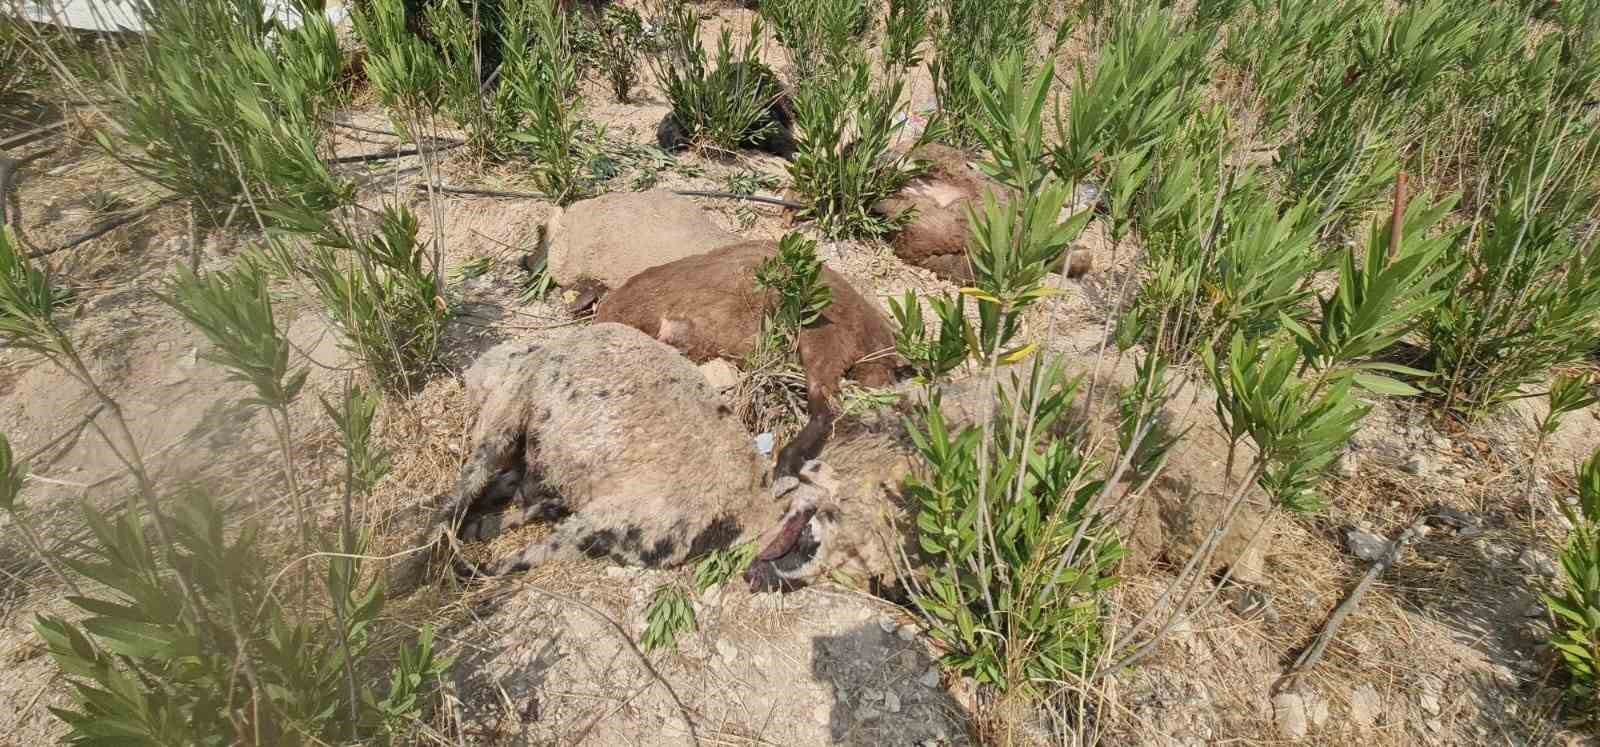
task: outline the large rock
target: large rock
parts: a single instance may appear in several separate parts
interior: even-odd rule
[[[673,346],[698,363],[718,357],[740,360],[754,351],[772,295],[755,284],[755,270],[762,261],[776,253],[777,245],[771,242],[744,242],[648,269],[604,297],[596,311],[596,321],[626,324]],[[833,388],[845,375],[870,387],[892,384],[896,363],[893,334],[880,308],[862,296],[839,274],[825,267],[822,278],[832,291],[832,304],[823,312],[821,321],[802,330],[798,339],[798,351],[810,385]]]
[[[586,279],[616,289],[644,270],[740,242],[740,237],[718,228],[692,200],[663,190],[632,193],[614,193],[579,202],[555,213],[546,224],[548,248],[548,270],[560,285],[574,285]]]

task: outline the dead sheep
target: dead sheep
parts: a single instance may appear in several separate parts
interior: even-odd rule
[[[767,310],[776,302],[772,293],[759,287],[754,280],[757,266],[778,251],[776,242],[743,242],[648,269],[603,297],[596,311],[596,321],[626,324],[674,347],[698,364],[719,357],[741,360],[755,350]],[[802,432],[779,452],[775,475],[794,475],[805,462],[816,457],[833,425],[833,402],[845,377],[871,387],[888,386],[897,379],[902,362],[895,353],[894,333],[879,308],[856,291],[844,277],[824,267],[823,278],[832,293],[832,301],[817,322],[801,330],[797,338],[798,355],[806,377],[809,420]]]
[[[519,554],[483,569],[457,562],[458,573],[495,575],[531,569],[551,560],[588,557],[653,568],[672,567],[709,552],[749,541],[760,542],[760,554],[747,579],[757,588],[800,585],[820,572],[813,558],[830,556],[838,515],[832,501],[837,482],[827,464],[809,461],[796,474],[765,487],[763,463],[750,438],[691,362],[669,346],[625,325],[603,323],[569,330],[541,342],[508,343],[486,353],[465,376],[470,399],[482,405],[455,490],[438,509],[425,537],[437,550],[390,577],[397,594],[414,587],[430,562],[456,538],[479,538],[496,531],[488,510],[515,501],[521,510],[498,528],[536,519],[555,519],[554,531]]]

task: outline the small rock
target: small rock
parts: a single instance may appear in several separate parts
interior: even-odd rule
[[[1377,721],[1382,709],[1381,697],[1375,688],[1370,684],[1363,684],[1352,693],[1350,699],[1350,722],[1359,729],[1364,729],[1373,726]]]
[[[1093,255],[1090,250],[1082,248],[1075,248],[1068,253],[1067,272],[1067,278],[1078,278],[1093,270]]]
[[[1559,565],[1545,552],[1532,548],[1526,548],[1518,557],[1518,563],[1522,568],[1530,573],[1549,578],[1555,578],[1560,572]]]
[[[1436,449],[1445,450],[1449,449],[1452,445],[1450,440],[1443,435],[1435,434],[1431,439],[1431,443]]]
[[[919,684],[927,688],[937,688],[940,683],[940,673],[937,667],[931,665],[918,679]]]
[[[1407,461],[1404,466],[1404,470],[1412,475],[1421,476],[1427,476],[1431,474],[1435,471],[1435,466],[1432,459],[1426,455],[1421,453],[1414,453]]]
[[[891,691],[884,692],[884,708],[890,713],[900,713],[902,705],[900,698],[895,692]]]
[[[1529,601],[1524,609],[1523,616],[1530,619],[1535,619],[1544,617],[1546,610],[1545,603],[1540,599],[1536,598]]]
[[[886,633],[895,633],[898,627],[898,623],[890,616],[885,615],[879,617],[878,624],[880,628]]]
[[[1230,606],[1235,613],[1242,617],[1248,618],[1260,613],[1264,614],[1270,605],[1270,601],[1265,592],[1260,589],[1249,586],[1237,586],[1230,590]]]
[[[1342,637],[1344,645],[1353,650],[1357,655],[1357,661],[1364,662],[1370,661],[1367,656],[1374,648],[1372,641],[1368,636],[1361,632],[1357,632],[1347,636]]]
[[[1369,562],[1375,562],[1382,558],[1390,547],[1390,542],[1382,536],[1357,528],[1352,528],[1346,531],[1346,546],[1350,553],[1361,560]]]
[[[1440,700],[1441,696],[1441,685],[1438,680],[1429,677],[1423,679],[1418,694],[1418,704],[1428,714],[1436,716],[1442,711]]]
[[[727,360],[721,358],[717,358],[700,365],[699,368],[712,389],[719,392],[734,388],[739,383],[739,372],[736,366]]]
[[[1324,698],[1312,696],[1307,704],[1307,708],[1309,717],[1312,727],[1319,729],[1325,725],[1330,715],[1330,710],[1328,702]]]
[[[718,655],[723,659],[730,662],[736,660],[738,656],[738,650],[736,646],[727,640],[719,638],[715,643],[715,647]]]
[[[1280,693],[1273,698],[1272,702],[1275,719],[1281,735],[1286,739],[1295,740],[1304,738],[1309,730],[1304,699],[1297,693]]]
[[[900,625],[896,632],[897,636],[903,641],[908,642],[914,641],[919,632],[918,628],[913,624]]]
[[[198,360],[197,348],[191,347],[185,355],[179,360],[178,365],[181,369],[191,370],[197,366]]]
[[[715,607],[720,603],[720,599],[722,592],[722,584],[717,584],[708,588],[702,593],[700,601],[708,607]]]
[[[885,696],[884,692],[872,689],[867,689],[862,692],[862,698],[863,702],[878,702],[884,700]]]
[[[1352,478],[1358,475],[1359,469],[1359,459],[1351,450],[1346,450],[1340,456],[1336,464],[1336,470],[1339,475],[1346,478]]]

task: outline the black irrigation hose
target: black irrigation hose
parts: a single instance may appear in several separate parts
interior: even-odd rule
[[[102,222],[84,234],[69,240],[58,246],[30,253],[28,258],[37,258],[74,248],[87,242],[103,236],[115,229],[146,216],[160,208],[178,201],[181,197],[177,195],[169,195],[148,206]]]
[[[774,197],[755,195],[743,195],[726,192],[691,190],[674,190],[674,193],[679,195],[742,200],[773,205],[795,210],[806,209],[807,205]]]
[[[419,155],[425,152],[420,149],[412,147],[374,153],[345,156],[330,159],[324,162],[330,165],[356,163],[366,163],[382,161]],[[446,151],[466,145],[464,141],[445,141],[439,145],[426,151],[428,153],[437,153]]]

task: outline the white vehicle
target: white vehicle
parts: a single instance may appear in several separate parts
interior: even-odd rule
[[[138,32],[144,30],[140,9],[146,4],[144,0],[0,0],[0,12],[38,23],[59,24],[71,28],[93,31],[124,32]],[[292,27],[299,24],[299,14],[290,0],[263,0],[268,14],[278,19],[284,26]],[[337,25],[346,14],[342,2],[328,2],[326,14]]]

